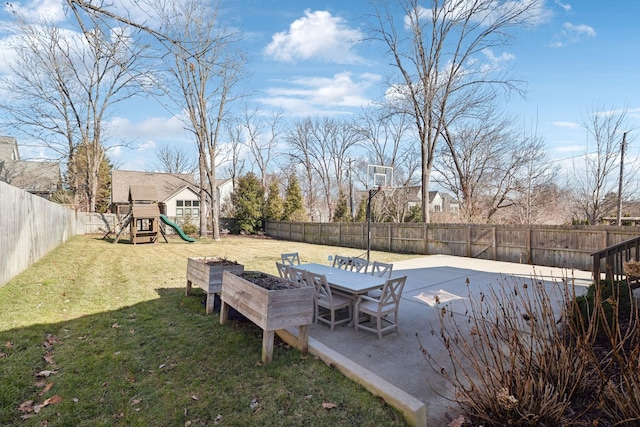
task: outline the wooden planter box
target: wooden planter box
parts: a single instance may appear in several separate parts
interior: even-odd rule
[[[272,360],[273,343],[275,330],[295,326],[299,327],[298,348],[305,353],[308,349],[309,325],[313,322],[314,306],[314,289],[273,276],[264,274],[273,280],[282,282],[284,289],[277,289],[271,290],[254,283],[229,271],[224,271],[222,281],[220,323],[225,324],[228,318],[228,310],[229,306],[233,307],[263,330],[262,362],[267,363]]]
[[[215,295],[220,293],[222,284],[222,275],[225,270],[238,274],[242,273],[245,270],[243,265],[216,257],[189,257],[187,267],[187,278],[186,295],[190,295],[192,286],[198,287],[204,290],[207,295],[206,302],[206,314],[210,314],[213,312]]]

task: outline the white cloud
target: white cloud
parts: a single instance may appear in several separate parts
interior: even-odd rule
[[[49,22],[61,22],[67,20],[64,11],[64,2],[61,0],[33,0],[25,3],[15,2],[7,2],[4,6],[4,10],[6,13],[19,15],[29,20],[40,20],[44,19]]]
[[[596,32],[593,27],[583,24],[576,25],[566,22],[563,25],[563,30],[554,35],[553,41],[551,44],[552,47],[563,47],[567,45],[579,42],[585,39],[596,37]]]
[[[563,128],[572,129],[578,129],[581,127],[579,123],[574,122],[558,121],[556,121],[552,123],[552,125]]]
[[[563,9],[567,12],[568,12],[571,10],[572,6],[569,4],[563,3],[558,0],[555,0],[555,4],[557,5]]]
[[[258,101],[266,105],[283,109],[294,115],[308,115],[331,112],[344,112],[344,108],[362,107],[370,104],[370,100],[366,97],[365,92],[373,85],[381,81],[381,76],[369,73],[362,74],[355,77],[349,72],[335,74],[332,78],[320,77],[298,77],[288,82],[290,87],[273,87],[265,89],[268,97],[259,98]]]
[[[304,17],[298,19],[291,24],[288,31],[274,34],[271,41],[264,50],[265,54],[276,60],[286,62],[293,62],[312,59],[339,64],[359,64],[367,62],[352,50],[365,37],[359,30],[350,28],[343,18],[332,16],[328,11],[318,11],[312,12],[307,8]]]

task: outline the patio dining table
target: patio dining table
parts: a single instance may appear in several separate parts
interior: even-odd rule
[[[312,263],[306,263],[295,267],[309,271],[313,273],[325,275],[325,276],[330,287],[343,294],[348,294],[355,300],[360,295],[366,294],[370,291],[380,289],[384,286],[386,279],[368,274],[344,270],[322,264]]]

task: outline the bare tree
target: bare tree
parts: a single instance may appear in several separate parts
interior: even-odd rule
[[[277,143],[282,131],[282,113],[279,111],[274,111],[268,114],[262,114],[257,109],[251,110],[246,105],[243,111],[243,117],[242,124],[244,132],[245,140],[244,144],[248,147],[253,159],[253,162],[259,170],[261,181],[263,188],[267,188],[267,175],[269,171],[269,167],[274,156]]]
[[[243,140],[242,135],[242,126],[232,120],[231,120],[226,123],[226,133],[228,142],[224,151],[226,155],[222,160],[223,164],[226,164],[225,170],[227,171],[226,175],[232,180],[234,190],[236,187],[237,180],[243,173],[245,161],[242,155]]]
[[[430,222],[428,203],[429,185],[438,141],[448,118],[451,108],[459,109],[469,93],[474,93],[484,86],[490,86],[494,91],[499,88],[518,89],[515,81],[492,71],[483,57],[491,49],[504,46],[510,38],[510,29],[532,22],[537,18],[540,2],[536,0],[525,0],[516,2],[508,0],[431,0],[429,9],[423,7],[420,0],[400,0],[400,13],[393,9],[395,1],[382,0],[374,1],[375,13],[370,23],[372,37],[384,43],[399,74],[399,79],[391,85],[387,95],[391,105],[401,114],[409,114],[414,124],[421,153],[422,215],[424,222]]]
[[[161,18],[161,33],[173,42],[166,45],[170,52],[165,57],[167,61],[167,70],[171,76],[168,85],[172,97],[177,106],[185,110],[188,118],[187,125],[194,136],[198,150],[199,180],[201,187],[201,204],[208,197],[211,202],[210,216],[213,240],[220,240],[219,223],[219,200],[216,183],[216,173],[221,137],[228,104],[235,99],[233,90],[242,76],[245,59],[237,45],[242,35],[225,27],[223,19],[219,16],[217,5],[211,5],[203,0],[187,0],[183,2],[164,2],[158,13]],[[200,216],[200,235],[203,236],[207,227],[205,215]]]
[[[176,174],[194,174],[197,169],[196,164],[192,156],[186,148],[168,144],[164,144],[157,147],[155,151],[159,169],[164,172]]]
[[[516,197],[533,192],[533,186],[542,186],[552,182],[553,175],[544,154],[544,145],[541,139],[516,130],[513,120],[494,108],[489,108],[474,118],[469,118],[454,129],[445,124],[443,137],[447,145],[439,150],[439,158],[433,167],[438,173],[436,181],[455,196],[461,204],[461,216],[468,222],[484,222],[491,221],[499,210],[512,207],[517,203]]]
[[[287,140],[291,147],[291,156],[304,165],[308,182],[311,189],[314,179],[318,181],[324,202],[322,213],[329,221],[334,208],[334,202],[338,195],[339,189],[345,189],[346,163],[351,149],[358,143],[359,134],[350,122],[338,120],[328,117],[314,119],[310,118],[305,119],[295,125],[293,130],[288,133]]]
[[[575,177],[574,202],[579,218],[585,219],[589,224],[596,224],[602,216],[607,214],[615,209],[617,197],[611,197],[617,190],[619,176],[617,174],[620,158],[620,145],[622,141],[624,132],[628,130],[627,115],[627,108],[606,110],[602,104],[594,104],[583,119],[583,126],[587,132],[587,141],[584,155],[582,158],[583,164],[574,164],[573,176]]]
[[[67,182],[76,196],[81,189],[87,193],[89,211],[95,211],[98,192],[99,171],[105,155],[106,121],[109,110],[113,105],[134,95],[144,74],[136,68],[142,49],[137,43],[136,36],[126,29],[95,25],[91,26],[81,25],[82,33],[63,30],[48,22],[30,22],[20,19],[18,25],[20,31],[15,45],[16,59],[11,65],[13,76],[3,78],[0,84],[10,97],[0,102],[0,106],[10,118],[9,123],[13,129],[40,143],[55,152],[67,165]],[[82,163],[86,169],[81,174],[75,171],[76,156],[80,146],[84,147]]]
[[[292,170],[302,169],[301,175],[305,178],[301,181],[303,190],[306,194],[305,198],[307,211],[313,219],[317,207],[316,182],[314,178],[314,166],[313,168],[314,157],[312,153],[314,149],[310,136],[312,124],[311,118],[306,118],[297,121],[290,126],[286,132],[286,140],[289,146],[289,155],[291,159]]]

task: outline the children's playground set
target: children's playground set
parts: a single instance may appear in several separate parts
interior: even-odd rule
[[[171,227],[181,239],[190,243],[195,242],[195,240],[187,235],[178,225],[171,221],[168,217],[161,213],[160,207],[157,201],[157,195],[156,188],[152,186],[131,186],[129,189],[129,211],[115,229],[119,229],[112,243],[117,243],[128,226],[130,235],[129,239],[132,244],[145,243],[156,243],[160,236],[168,243],[166,236],[165,225]],[[103,239],[113,232],[110,230],[103,238]]]

